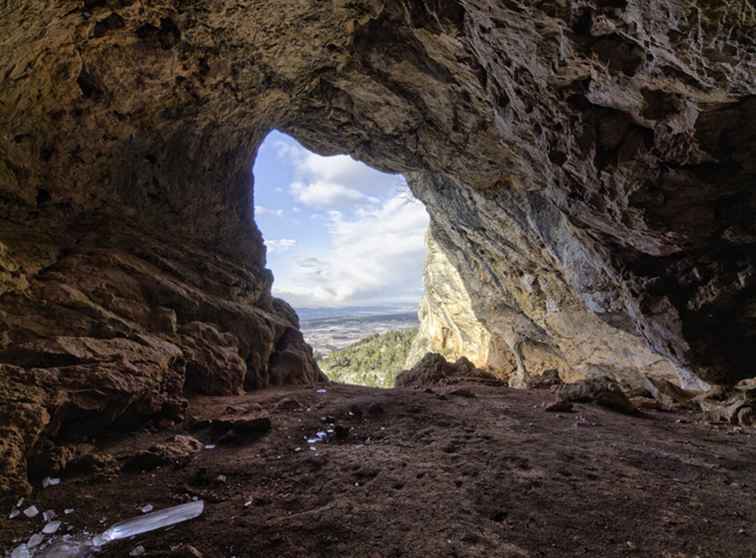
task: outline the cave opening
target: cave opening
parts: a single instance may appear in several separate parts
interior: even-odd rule
[[[429,223],[428,213],[422,203],[414,197],[403,175],[379,171],[345,154],[324,156],[309,150],[291,136],[275,130],[268,134],[257,151],[253,167],[254,185],[254,218],[265,242],[267,267],[274,272],[273,295],[286,301],[297,310],[305,339],[312,347],[319,365],[329,378],[337,382],[383,388],[393,387],[396,375],[403,369],[419,324],[417,310],[423,291],[423,267],[425,259],[425,237]]]

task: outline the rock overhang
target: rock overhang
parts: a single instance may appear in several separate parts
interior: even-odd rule
[[[148,334],[180,348],[200,343],[193,331],[236,347],[241,359],[232,368],[257,371],[251,384],[264,386],[277,341],[287,339],[306,372],[297,378],[287,364],[286,381],[317,379],[289,312],[272,299],[262,240],[252,218],[253,191],[249,160],[270,128],[280,128],[322,154],[348,153],[379,169],[404,173],[431,215],[435,231],[477,301],[477,314],[523,362],[560,358],[574,368],[578,349],[564,347],[565,327],[582,327],[590,318],[592,337],[611,350],[617,330],[639,347],[711,383],[731,383],[752,374],[754,279],[754,96],[752,22],[709,2],[654,1],[541,3],[440,0],[436,2],[368,1],[187,2],[106,0],[55,4],[42,11],[31,0],[4,8],[0,116],[0,192],[4,221],[0,229],[1,350],[14,354],[28,345],[48,356],[64,337],[110,341]],[[20,376],[52,396],[58,388],[39,379],[44,373],[9,362],[3,377],[10,394]],[[170,378],[166,402],[181,393],[185,356],[167,366],[158,358],[155,378]],[[138,387],[145,416],[161,405],[151,385]],[[47,427],[41,426],[20,445],[32,448]],[[210,369],[223,355],[197,351]],[[553,323],[553,308],[569,310],[569,318]],[[5,407],[17,409],[22,399],[8,394]]]

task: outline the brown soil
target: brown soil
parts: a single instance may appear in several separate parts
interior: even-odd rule
[[[182,467],[167,466],[148,472],[122,473],[110,479],[68,478],[61,485],[37,491],[30,500],[41,510],[75,508],[64,520],[76,529],[99,530],[109,523],[139,514],[138,508],[149,502],[157,509],[202,496],[207,502],[205,514],[195,521],[114,546],[101,556],[124,556],[139,543],[147,549],[146,556],[164,556],[179,543],[192,544],[207,557],[246,557],[553,556],[756,557],[756,431],[704,424],[695,414],[650,412],[644,417],[630,417],[592,406],[577,406],[574,413],[546,413],[542,406],[554,397],[547,391],[516,391],[500,387],[467,384],[423,390],[384,390],[338,385],[329,386],[325,395],[305,387],[269,390],[237,397],[200,398],[192,402],[191,414],[198,419],[269,412],[274,429],[261,439],[242,445],[203,450]],[[157,433],[146,432],[108,444],[108,451],[124,456],[176,435],[188,432],[211,444],[210,430],[185,427]],[[41,528],[41,520],[8,519],[5,512],[0,520],[0,549]],[[323,429],[322,416],[350,429],[347,438],[309,447],[303,438]]]

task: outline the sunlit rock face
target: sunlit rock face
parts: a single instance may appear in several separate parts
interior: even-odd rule
[[[528,2],[524,1],[276,0],[97,0],[37,2],[0,2],[0,404],[3,484],[23,478],[24,458],[46,439],[72,438],[113,426],[128,428],[150,417],[179,415],[185,388],[224,393],[274,382],[308,382],[320,376],[297,330],[296,314],[271,298],[263,244],[252,214],[251,160],[264,135],[273,128],[284,130],[321,154],[348,153],[380,169],[412,175],[415,193],[429,205],[436,240],[460,274],[475,313],[503,354],[512,346],[512,360],[531,361],[579,363],[684,371],[711,383],[730,383],[753,374],[756,314],[754,166],[756,162],[753,10],[749,3],[694,0]],[[586,337],[602,348],[600,357],[581,354]],[[616,346],[639,353],[614,359]]]
[[[424,273],[424,294],[419,307],[420,327],[411,347],[405,365],[405,369],[411,369],[429,352],[441,354],[451,363],[464,356],[477,367],[492,369],[502,376],[510,376],[516,365],[513,352],[501,339],[496,339],[475,312],[473,302],[460,272],[437,242],[429,228],[426,238],[426,259]]]
[[[463,197],[457,195],[462,189],[452,184],[415,175],[410,182],[415,192],[435,216],[428,238],[428,253],[424,277],[426,292],[420,306],[421,325],[407,363],[410,368],[427,352],[440,352],[450,361],[464,355],[477,366],[509,378],[512,386],[525,387],[529,377],[551,369],[558,370],[563,380],[572,381],[598,375],[611,375],[629,388],[643,388],[645,376],[660,377],[696,390],[704,386],[700,381],[670,360],[652,352],[640,336],[611,325],[592,312],[570,287],[561,268],[554,263],[556,249],[580,251],[580,246],[568,246],[572,240],[558,213],[537,212],[527,207],[533,194],[481,195],[475,192]],[[530,217],[518,221],[517,213],[523,210]],[[483,230],[480,222],[490,217],[490,225]],[[600,278],[586,277],[585,282],[592,285]],[[575,267],[589,274],[591,267]],[[435,206],[444,207],[444,211],[434,211]],[[543,236],[538,231],[550,231]]]

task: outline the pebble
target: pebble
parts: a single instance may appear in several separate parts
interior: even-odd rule
[[[140,545],[136,547],[130,552],[129,551],[129,556],[135,557],[144,555],[146,551],[144,547],[145,546]]]
[[[43,529],[41,533],[49,535],[57,532],[61,525],[61,521],[52,521],[48,523],[47,523]]]
[[[45,536],[39,533],[34,533],[29,539],[27,543],[28,548],[35,548],[35,547],[40,545],[44,540]]]

